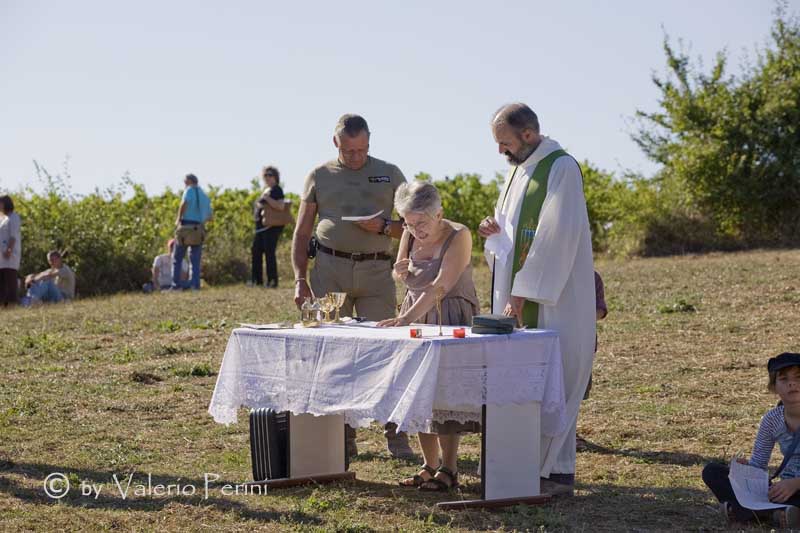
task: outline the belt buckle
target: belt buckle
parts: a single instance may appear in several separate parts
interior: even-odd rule
[[[350,258],[354,261],[359,261],[363,259],[361,258],[367,254],[361,253],[351,253]]]

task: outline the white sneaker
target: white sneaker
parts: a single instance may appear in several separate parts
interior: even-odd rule
[[[733,515],[731,507],[729,502],[725,501],[720,503],[720,511],[727,524],[730,525],[736,522]]]

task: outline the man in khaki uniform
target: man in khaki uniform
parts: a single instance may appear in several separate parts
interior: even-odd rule
[[[338,150],[338,158],[316,167],[306,178],[292,244],[292,255],[295,278],[295,302],[298,308],[311,293],[321,296],[329,292],[346,292],[348,296],[342,310],[345,315],[355,314],[374,321],[392,317],[396,314],[395,284],[391,275],[393,256],[391,252],[392,238],[400,239],[403,231],[401,220],[392,220],[394,192],[406,180],[398,167],[368,155],[370,133],[366,120],[358,115],[342,115],[337,124],[333,141]],[[395,457],[413,456],[405,433],[395,433],[393,424],[385,427],[389,450]],[[308,259],[307,250],[317,214],[320,218],[316,228],[317,254],[310,280],[307,276]],[[348,427],[347,436],[348,454],[356,454],[355,431]],[[342,217],[373,215],[379,212],[376,217],[361,221],[346,221]]]

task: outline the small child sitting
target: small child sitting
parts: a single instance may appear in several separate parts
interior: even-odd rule
[[[721,504],[721,509],[729,521],[746,522],[771,518],[781,527],[800,527],[800,423],[800,353],[783,353],[770,359],[767,366],[769,375],[768,389],[779,396],[781,402],[762,417],[750,461],[739,459],[740,463],[747,464],[766,470],[774,446],[777,442],[785,459],[773,477],[780,475],[780,481],[770,485],[768,496],[772,502],[790,505],[786,509],[754,511],[744,508],[738,503],[728,477],[729,466],[721,463],[709,463],[702,472],[703,480]]]

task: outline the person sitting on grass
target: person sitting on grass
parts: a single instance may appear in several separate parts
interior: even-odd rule
[[[51,302],[56,303],[73,299],[75,295],[75,275],[71,268],[63,263],[63,254],[55,249],[46,254],[50,268],[36,274],[29,274],[26,278],[25,282],[28,289],[27,295],[30,304]]]
[[[152,267],[152,281],[144,284],[143,289],[145,293],[149,293],[155,290],[169,290],[172,285],[172,280],[173,256],[175,245],[175,239],[170,239],[167,243],[168,253],[159,255],[155,257]],[[190,288],[189,275],[189,263],[185,257],[182,264],[181,283],[180,288],[185,289]]]
[[[728,465],[716,462],[707,464],[702,473],[703,480],[721,504],[721,509],[728,522],[745,522],[771,520],[780,527],[800,527],[800,432],[800,353],[787,353],[770,359],[767,366],[769,378],[768,389],[779,396],[780,402],[762,417],[750,461],[739,457],[738,462],[766,470],[774,445],[778,444],[784,457],[784,461],[772,477],[780,476],[780,480],[770,485],[768,495],[771,502],[789,505],[782,509],[754,511],[744,508],[738,502],[731,485]]]

